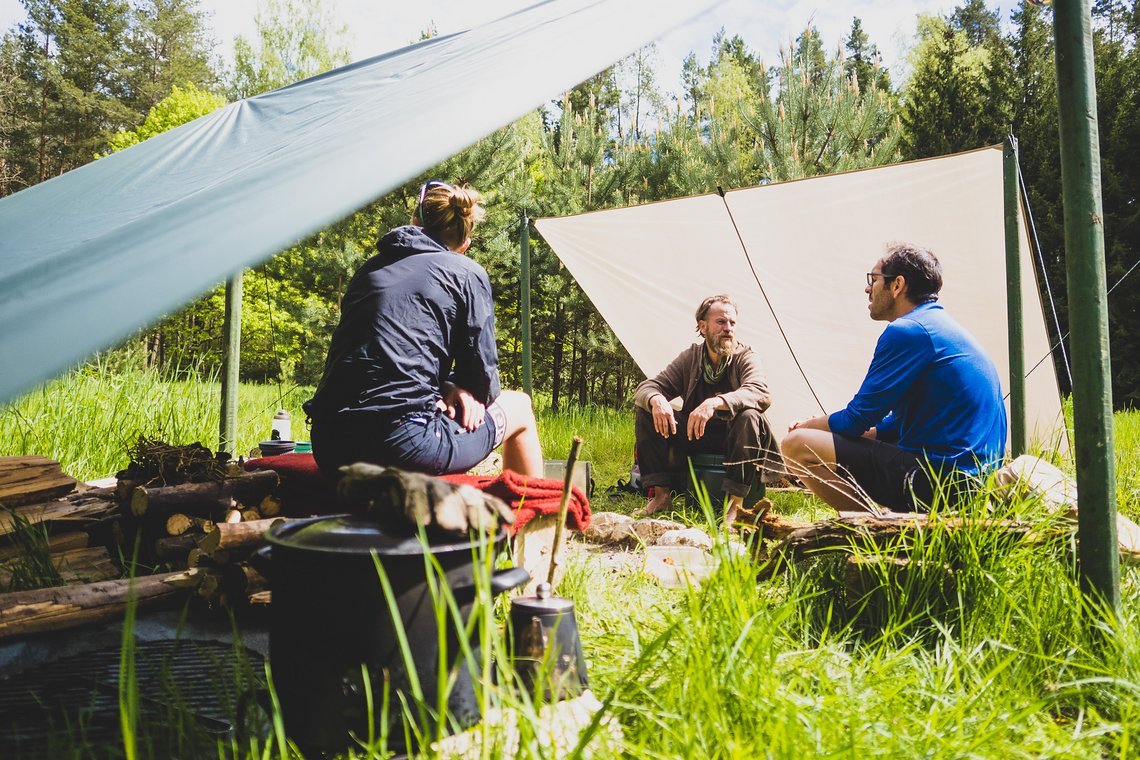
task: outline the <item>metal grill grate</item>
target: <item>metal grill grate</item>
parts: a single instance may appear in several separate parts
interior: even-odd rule
[[[167,744],[176,751],[169,756],[194,757],[197,742],[214,757],[208,746],[232,733],[236,712],[242,695],[264,687],[263,657],[254,651],[219,642],[178,639],[136,643],[134,662],[139,708],[136,735],[153,748],[156,757],[167,753],[161,748]],[[0,743],[5,758],[19,757],[108,756],[104,750],[123,746],[120,722],[119,689],[120,648],[111,647],[65,657],[0,680]]]

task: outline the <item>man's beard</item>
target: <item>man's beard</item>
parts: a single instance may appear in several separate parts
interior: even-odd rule
[[[722,336],[723,337],[706,337],[706,346],[711,354],[725,358],[731,355],[736,346],[736,342],[734,338]]]

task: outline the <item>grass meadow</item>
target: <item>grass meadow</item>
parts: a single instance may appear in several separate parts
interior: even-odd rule
[[[1044,536],[1052,518],[1033,500],[1002,505],[983,491],[961,514],[976,523],[959,531],[934,527],[895,545],[827,551],[759,583],[757,561],[718,543],[719,570],[700,588],[666,589],[637,573],[622,573],[582,558],[572,563],[558,592],[574,600],[593,691],[604,706],[586,741],[574,746],[543,730],[536,705],[503,689],[496,697],[519,714],[522,733],[515,739],[488,721],[481,744],[465,756],[689,758],[915,757],[938,758],[1140,758],[1140,596],[1136,569],[1122,568],[1122,604],[1114,613],[1100,608],[1080,593],[1072,540],[1022,541],[992,527],[991,517],[1039,520]],[[58,459],[73,476],[87,479],[108,476],[126,464],[125,447],[141,434],[177,443],[199,441],[212,448],[217,439],[218,385],[204,381],[163,382],[143,372],[114,372],[94,364],[0,409],[0,455],[41,454]],[[636,496],[611,502],[603,490],[628,473],[633,451],[632,414],[629,410],[574,409],[556,415],[540,410],[540,425],[546,456],[565,459],[573,435],[582,435],[597,485],[594,511],[637,506]],[[309,389],[242,386],[238,452],[267,437],[272,415],[279,405],[293,413],[294,438],[306,436],[300,406]],[[1140,412],[1116,414],[1117,493],[1120,511],[1135,518],[1140,512]],[[224,741],[210,757],[284,757],[296,754],[272,715],[261,735]],[[148,757],[148,727],[137,719],[128,687],[123,703],[123,742],[95,750],[94,756]],[[826,514],[826,509],[800,493],[780,493],[775,508],[784,513]],[[488,631],[503,624],[503,602],[486,601],[479,614]],[[385,757],[382,741],[363,736],[353,757]],[[857,594],[846,576],[853,555],[868,569]],[[709,505],[680,517],[715,531]],[[502,650],[481,666],[499,670],[499,683],[510,682]],[[900,573],[892,559],[905,553],[912,559],[908,571]]]

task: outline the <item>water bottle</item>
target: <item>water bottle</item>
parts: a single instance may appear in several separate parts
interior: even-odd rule
[[[271,440],[279,440],[288,441],[292,440],[291,431],[291,416],[286,410],[280,409],[275,414],[272,421]]]

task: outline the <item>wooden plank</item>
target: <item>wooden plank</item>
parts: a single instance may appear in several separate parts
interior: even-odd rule
[[[113,620],[122,616],[129,600],[136,600],[139,610],[177,601],[185,593],[164,580],[180,573],[167,573],[157,575],[38,590],[0,594],[0,639],[72,628],[86,624]]]
[[[71,549],[52,555],[52,561],[64,584],[81,584],[118,578],[122,573],[121,568],[115,563],[106,547],[95,547]],[[19,568],[21,562],[19,558],[0,564],[0,588],[8,587]]]
[[[86,494],[73,494],[66,498],[21,506],[7,510],[0,510],[0,536],[5,536],[15,531],[19,521],[25,521],[32,524],[64,522],[79,525],[90,523],[117,513],[118,507],[116,503],[100,497]]]
[[[47,549],[50,554],[56,554],[75,549],[86,548],[90,542],[90,538],[87,532],[81,530],[57,533],[49,536],[47,540]],[[23,556],[26,551],[23,546],[15,545],[0,546],[0,562],[5,562]]]
[[[63,473],[58,462],[39,456],[21,456],[19,457],[0,457],[0,504],[11,507],[59,497],[69,493],[75,489],[77,481]]]

